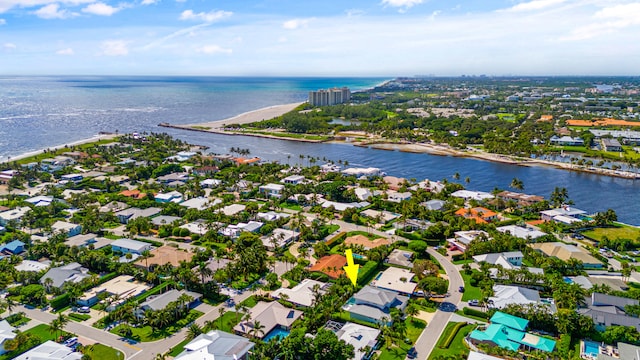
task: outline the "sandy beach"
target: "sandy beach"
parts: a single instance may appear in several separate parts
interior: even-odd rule
[[[116,137],[116,134],[99,134],[89,138],[79,140],[74,142],[70,142],[60,145],[47,148],[47,149],[52,151],[71,146],[80,145],[95,142],[106,139],[112,139]],[[44,153],[46,149],[40,149],[42,150],[33,151],[14,156],[9,157],[3,156],[0,157],[0,163],[19,160]]]
[[[294,103],[271,106],[243,113],[233,117],[221,120],[202,123],[181,125],[184,127],[194,127],[214,129],[222,129],[225,125],[236,124],[244,124],[273,119],[286,113],[291,111],[303,103],[304,102]]]

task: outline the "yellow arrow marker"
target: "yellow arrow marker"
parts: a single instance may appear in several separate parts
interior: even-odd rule
[[[347,266],[343,267],[349,279],[350,279],[354,286],[358,285],[357,284],[357,278],[359,269],[359,265],[354,263],[353,259],[352,250],[348,249],[347,249],[345,253],[347,260]]]

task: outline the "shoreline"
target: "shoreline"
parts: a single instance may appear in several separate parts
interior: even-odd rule
[[[0,164],[8,163],[14,161],[18,161],[27,158],[45,153],[46,150],[54,151],[68,147],[92,143],[107,139],[113,139],[120,135],[113,133],[100,133],[91,137],[50,147],[44,148],[37,150],[27,152],[14,156],[6,156],[0,157]]]

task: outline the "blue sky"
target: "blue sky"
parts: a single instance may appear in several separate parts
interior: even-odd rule
[[[0,0],[0,74],[36,75],[45,74],[185,75],[404,76],[419,74],[452,75],[472,74],[507,75],[638,75],[640,66],[640,2],[620,0],[478,0],[449,1],[441,0],[354,0],[350,1],[316,0],[243,0],[229,1],[183,0]]]

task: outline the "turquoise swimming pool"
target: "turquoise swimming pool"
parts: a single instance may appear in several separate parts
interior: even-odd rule
[[[290,333],[290,331],[278,326],[270,331],[263,339],[263,341],[268,342],[273,339],[276,338],[282,338],[280,339],[287,337]]]
[[[589,341],[584,341],[584,354],[593,357],[597,357],[599,353],[599,344],[595,342]]]

